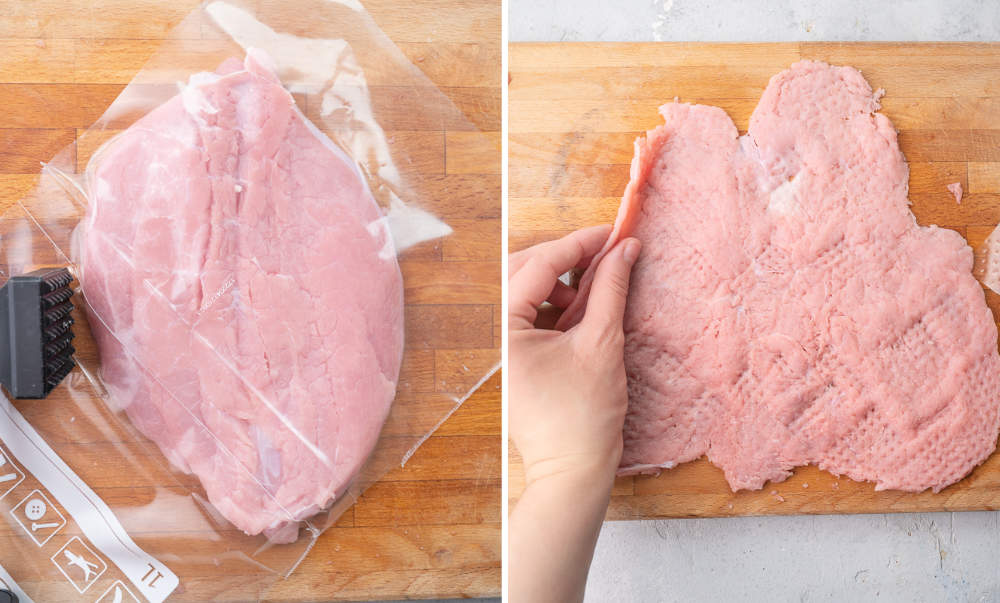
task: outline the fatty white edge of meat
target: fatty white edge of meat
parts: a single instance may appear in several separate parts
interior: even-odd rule
[[[620,474],[633,473],[640,473],[655,470],[671,469],[677,465],[677,463],[672,461],[668,461],[660,464],[653,463],[649,464],[637,464],[618,468],[617,472]]]
[[[779,184],[775,188],[770,191],[767,211],[779,215],[786,216],[791,214],[797,210],[798,206],[797,201],[798,191],[801,187],[801,181],[797,176]]]

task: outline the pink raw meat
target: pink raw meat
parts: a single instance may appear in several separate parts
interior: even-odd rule
[[[141,433],[154,440],[174,465],[198,476],[211,502],[225,518],[250,535],[264,532],[279,542],[296,538],[297,524],[343,494],[371,452],[394,397],[403,347],[402,279],[383,215],[354,164],[301,114],[268,65],[268,58],[251,50],[244,63],[228,60],[216,74],[198,73],[184,90],[99,150],[88,167],[89,209],[77,237],[82,283],[101,357],[103,381]]]
[[[732,489],[760,489],[766,481],[786,480],[794,467],[812,463],[835,474],[876,482],[877,489],[938,490],[962,478],[994,450],[1000,425],[1000,364],[995,323],[980,286],[972,275],[973,253],[960,235],[948,229],[917,226],[907,198],[908,170],[890,120],[878,113],[878,97],[856,69],[804,61],[773,77],[752,117],[748,136],[742,137],[722,109],[673,103],[660,108],[666,123],[640,139],[614,234],[605,247],[630,234],[643,240],[643,250],[633,274],[625,325],[629,400],[622,474],[667,467],[705,455],[723,470]],[[572,324],[581,309],[576,307],[563,325]]]
[[[947,188],[952,194],[955,198],[957,204],[960,204],[963,196],[963,192],[962,187],[960,182],[956,182],[947,185]]]

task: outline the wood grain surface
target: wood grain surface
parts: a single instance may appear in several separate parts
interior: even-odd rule
[[[364,0],[365,7],[396,45],[462,112],[466,118],[418,122],[394,108],[392,75],[370,73],[378,113],[396,154],[410,160],[420,174],[419,186],[456,234],[409,250],[402,259],[407,307],[407,349],[399,395],[406,398],[405,412],[394,413],[383,433],[384,442],[412,442],[412,426],[437,419],[499,359],[500,249],[500,2],[493,0]],[[402,466],[391,470],[328,530],[289,579],[273,581],[262,593],[246,586],[246,564],[228,557],[211,563],[211,542],[190,536],[190,555],[168,563],[182,577],[177,599],[188,600],[207,592],[224,601],[261,597],[275,602],[483,596],[499,595],[501,502],[500,375],[487,380]],[[203,24],[183,20],[198,2],[185,0],[0,0],[0,212],[30,192],[36,183],[40,164],[80,137],[154,53],[170,31],[191,41],[192,52],[212,52],[220,43]],[[76,404],[71,427],[58,399],[41,404],[17,404],[29,420],[53,424],[57,449],[103,498],[123,511],[126,527],[145,533],[136,541],[155,555],[177,554],[184,538],[171,531],[171,519],[137,521],[141,507],[172,487],[182,494],[197,481],[155,473],[155,448],[132,451],[121,466],[108,467],[103,450],[121,450],[128,440],[126,427],[102,429],[108,411],[98,405]],[[75,160],[80,169],[97,146],[115,132],[82,139]],[[26,582],[45,593],[45,600],[58,600],[66,591],[47,586],[45,575],[28,576]],[[285,16],[281,1],[256,0],[256,11]],[[144,487],[130,483],[129,472],[142,471]],[[15,548],[5,547],[0,562],[7,568]],[[158,547],[157,533],[170,542]],[[280,550],[263,553],[280,560]],[[288,14],[289,22],[309,16]]]
[[[751,114],[770,77],[802,57],[858,67],[874,88],[884,88],[883,111],[899,131],[899,144],[910,165],[910,197],[918,222],[952,228],[968,239],[980,263],[984,240],[1000,220],[1000,45],[978,44],[511,44],[509,60],[510,101],[509,214],[511,252],[585,226],[613,222],[628,175],[634,138],[662,122],[656,108],[671,99],[721,106],[744,134]],[[623,477],[616,480],[608,519],[815,513],[842,513],[990,509],[1000,508],[1000,454],[995,454],[968,477],[939,493],[875,492],[873,485],[836,477],[812,467],[800,468],[786,483],[766,484],[761,491],[732,493],[719,470],[703,459],[666,471],[655,477]],[[513,504],[524,487],[521,462],[511,444],[510,499]],[[960,181],[966,194],[958,205],[945,186]],[[1000,297],[988,290],[985,295],[995,317],[1000,315]]]

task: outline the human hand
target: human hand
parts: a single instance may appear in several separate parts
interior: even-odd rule
[[[620,241],[600,260],[587,303],[586,313],[581,321],[566,332],[537,328],[538,308],[546,301],[561,309],[569,305],[578,292],[558,281],[559,276],[572,268],[585,268],[609,237],[610,227],[600,226],[577,231],[559,240],[547,242],[511,255],[509,262],[509,383],[510,433],[524,461],[526,484],[551,476],[568,474],[600,479],[610,485],[622,454],[622,428],[627,405],[626,377],[623,358],[624,337],[622,325],[630,272],[640,250],[640,241],[631,238]]]

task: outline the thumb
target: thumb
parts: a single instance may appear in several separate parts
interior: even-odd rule
[[[640,252],[641,245],[638,239],[628,238],[618,243],[601,261],[597,268],[588,299],[584,318],[581,322],[589,327],[602,330],[621,329],[625,308],[631,270]]]

